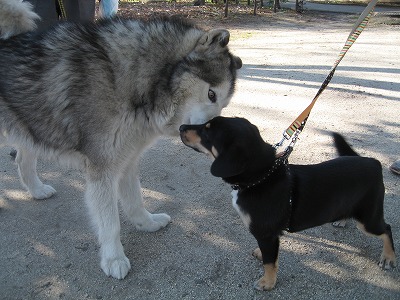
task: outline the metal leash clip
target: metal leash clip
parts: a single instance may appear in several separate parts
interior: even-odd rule
[[[289,140],[290,138],[291,137],[286,134],[286,131],[283,132],[283,136],[281,140],[282,141],[280,141],[274,145],[272,146],[276,149],[277,149],[282,146],[285,141],[285,140]]]
[[[292,147],[293,148],[299,138],[300,133],[302,132],[301,130],[297,130],[293,135],[288,147]]]

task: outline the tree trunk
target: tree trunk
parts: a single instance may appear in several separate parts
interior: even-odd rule
[[[205,5],[205,0],[195,0],[193,4],[195,6],[200,6]]]
[[[279,0],[274,0],[274,7],[273,5],[274,13],[275,13],[278,11],[276,10],[281,8],[280,5]]]
[[[296,0],[296,12],[301,13],[303,12],[303,4],[304,4],[303,0]]]

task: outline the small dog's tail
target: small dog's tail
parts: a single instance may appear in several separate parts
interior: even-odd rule
[[[36,28],[36,21],[41,18],[33,11],[32,5],[28,2],[22,2],[22,0],[0,0],[0,38],[5,39],[18,34],[35,30]]]
[[[339,155],[340,156],[359,156],[359,154],[354,151],[344,138],[344,137],[337,133],[333,133],[334,144],[336,148]]]

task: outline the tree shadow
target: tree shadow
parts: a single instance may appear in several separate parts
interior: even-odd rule
[[[244,65],[240,77],[242,80],[252,82],[263,82],[271,84],[283,84],[287,86],[306,88],[311,88],[317,91],[326,77],[329,73],[330,69],[325,66],[320,65],[312,66],[298,66],[292,65],[276,66],[254,65]],[[385,79],[400,73],[400,69],[395,68],[353,67],[342,66],[336,71],[328,88],[339,92],[360,93],[364,93],[359,89],[374,88],[377,92],[366,92],[370,95],[376,96],[385,99],[399,101],[400,97],[385,95],[384,91],[391,91],[400,92],[400,85],[388,80],[380,80],[378,75],[373,79],[365,79],[360,76],[358,77],[351,75],[358,72],[374,74],[378,73],[383,74]],[[321,75],[321,71],[326,71],[326,76]],[[351,74],[346,75],[347,71]],[[357,90],[353,89],[356,85]]]

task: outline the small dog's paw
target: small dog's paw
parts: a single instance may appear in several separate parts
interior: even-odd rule
[[[258,259],[258,260],[262,261],[262,254],[260,248],[256,248],[253,252],[252,255]]]
[[[112,259],[106,259],[102,260],[101,267],[104,272],[107,276],[110,276],[117,279],[123,279],[128,273],[131,268],[131,266],[129,260],[126,256],[122,256],[124,257],[120,257]]]
[[[275,287],[276,281],[276,277],[275,279],[267,278],[264,276],[254,283],[254,288],[260,291],[265,291],[265,290],[269,291],[273,289]]]
[[[30,190],[29,191],[34,198],[39,200],[44,199],[50,198],[52,196],[56,193],[56,191],[52,186],[43,184],[40,187]]]
[[[333,226],[335,227],[344,228],[346,225],[347,221],[344,219],[340,220],[339,220],[332,223]]]
[[[397,266],[396,259],[393,259],[382,256],[378,264],[379,266],[380,267],[385,270],[390,270],[391,268],[395,268]]]
[[[168,225],[172,218],[168,215],[163,213],[161,214],[149,214],[149,218],[147,219],[143,222],[134,222],[135,226],[139,230],[150,232],[155,232]]]

